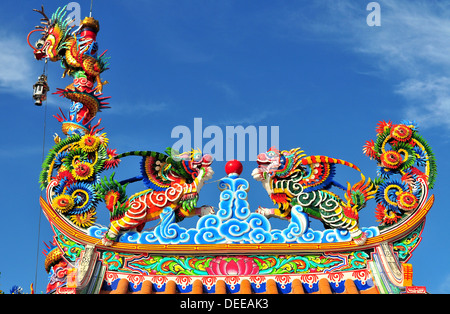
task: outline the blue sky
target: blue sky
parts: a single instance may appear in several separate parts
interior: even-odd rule
[[[94,0],[93,16],[100,21],[99,45],[111,58],[110,70],[103,73],[102,78],[111,82],[103,88],[105,96],[110,96],[111,109],[98,113],[110,141],[109,147],[122,152],[133,150],[163,150],[176,142],[171,136],[172,129],[180,124],[193,129],[194,118],[202,118],[203,126],[216,125],[225,130],[225,126],[279,126],[281,150],[301,147],[308,153],[340,158],[358,165],[366,176],[375,177],[376,165],[361,153],[366,140],[375,138],[375,126],[379,120],[390,120],[397,124],[404,119],[417,120],[420,125],[420,132],[433,148],[437,158],[438,176],[434,191],[436,202],[427,218],[422,242],[413,254],[414,284],[426,286],[431,293],[450,293],[450,272],[447,267],[450,251],[445,235],[450,216],[445,201],[445,174],[449,173],[449,166],[444,161],[449,153],[450,124],[450,5],[445,1],[378,1],[381,8],[381,27],[369,27],[366,22],[368,0],[322,1],[216,0],[112,1]],[[43,62],[35,61],[25,38],[39,21],[39,15],[31,10],[41,5],[35,1],[2,0],[0,4],[0,97],[2,140],[0,155],[2,166],[1,194],[2,198],[0,256],[0,290],[8,292],[12,285],[20,285],[29,293],[29,285],[37,279],[36,292],[45,291],[46,277],[42,242],[51,241],[52,231],[38,204],[40,193],[38,179],[44,146],[45,155],[52,145],[52,133],[62,134],[60,125],[51,115],[68,110],[69,101],[50,94],[46,108],[33,106],[32,86],[42,72]],[[256,163],[245,161],[243,175],[251,184],[249,195],[250,209],[272,205],[264,189],[249,176]],[[62,71],[58,64],[52,63],[47,67],[51,92],[70,84],[70,78],[61,79]],[[199,202],[217,206],[220,194],[215,184],[208,184],[202,191]],[[138,169],[138,159],[129,159],[116,172],[118,178],[133,177]],[[360,213],[362,226],[375,225],[374,206],[369,205]],[[62,1],[42,1],[48,14],[67,3]],[[225,162],[217,162],[212,164],[216,173],[213,180],[223,178]],[[359,179],[338,166],[342,181]],[[89,14],[90,1],[79,1],[83,18]]]

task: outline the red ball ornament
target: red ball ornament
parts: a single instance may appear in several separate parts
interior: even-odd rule
[[[239,176],[242,172],[243,171],[243,167],[241,162],[237,160],[231,160],[227,162],[225,166],[225,173],[226,171],[227,175],[231,175],[234,174]]]

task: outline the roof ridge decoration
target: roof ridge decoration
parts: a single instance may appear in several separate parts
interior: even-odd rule
[[[382,121],[376,128],[376,139],[366,142],[362,151],[379,166],[375,180],[365,176],[357,166],[345,160],[319,155],[308,155],[298,147],[283,151],[275,147],[257,157],[257,166],[250,174],[267,192],[276,208],[258,208],[252,212],[246,199],[250,183],[239,175],[244,171],[239,161],[229,161],[225,167],[228,176],[219,180],[220,198],[217,213],[212,206],[197,206],[201,188],[213,177],[212,157],[197,150],[181,153],[168,148],[165,152],[147,151],[131,151],[118,154],[115,149],[108,148],[109,140],[98,122],[92,123],[97,114],[108,107],[102,92],[106,81],[100,80],[100,74],[107,70],[108,58],[98,53],[97,34],[101,26],[94,18],[84,19],[76,30],[69,24],[64,7],[57,10],[49,19],[43,9],[37,11],[44,16],[42,24],[26,37],[38,61],[43,59],[60,62],[65,74],[73,77],[73,83],[55,93],[71,101],[68,117],[62,112],[54,117],[61,123],[65,139],[55,135],[55,143],[43,163],[39,181],[47,196],[41,205],[56,234],[61,234],[77,246],[77,258],[87,245],[94,250],[111,250],[128,254],[175,253],[181,254],[202,252],[216,254],[227,252],[244,254],[316,252],[323,254],[331,252],[374,250],[381,258],[392,249],[400,252],[398,259],[404,264],[418,244],[426,216],[434,201],[434,195],[428,195],[436,180],[436,161],[431,148],[419,133],[416,121],[403,121],[398,124]],[[141,158],[140,174],[125,180],[117,181],[114,173],[108,177],[100,177],[101,172],[118,167],[122,158],[137,156]],[[361,173],[361,181],[346,186],[335,180],[335,173],[342,165]],[[366,227],[359,225],[359,211],[374,202],[379,225]],[[103,226],[96,223],[98,205],[103,202],[110,213],[110,226]],[[146,189],[129,196],[127,192],[127,185],[141,180]],[[287,219],[288,225],[283,229],[274,229],[269,221],[272,217]],[[185,217],[200,216],[195,228],[186,229],[181,222]],[[323,222],[325,230],[313,230],[308,222],[311,217]],[[157,219],[161,222],[151,231],[144,230],[146,222]],[[33,47],[30,43],[30,35],[39,30],[42,36]],[[60,256],[71,264],[76,260],[65,253]],[[397,274],[403,274],[398,265],[389,265]],[[333,187],[343,191],[343,197],[331,191]],[[404,282],[393,276],[397,286]],[[56,241],[59,247],[64,246],[61,241]]]
[[[297,205],[292,208],[291,217],[288,226],[284,229],[273,229],[268,218],[261,214],[250,211],[247,199],[247,192],[250,186],[246,179],[233,175],[220,180],[219,187],[222,191],[220,195],[219,210],[214,214],[205,215],[199,219],[195,228],[185,229],[177,223],[174,211],[166,206],[161,215],[161,223],[152,230],[139,232],[134,231],[122,232],[117,241],[123,243],[150,244],[194,244],[249,243],[253,244],[266,243],[330,243],[352,241],[349,232],[340,229],[314,230],[310,228],[308,215],[304,213],[301,206]],[[102,226],[93,226],[86,230],[89,235],[100,239],[108,229]],[[378,227],[373,226],[362,229],[371,237],[379,235]]]

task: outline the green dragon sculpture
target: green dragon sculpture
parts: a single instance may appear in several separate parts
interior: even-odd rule
[[[356,245],[363,245],[368,238],[359,227],[359,211],[364,208],[370,199],[375,199],[376,203],[375,216],[380,223],[379,229],[386,228],[402,221],[419,207],[420,200],[426,198],[428,189],[433,187],[436,177],[436,161],[431,148],[418,132],[417,123],[408,121],[397,124],[381,121],[376,128],[377,140],[367,141],[362,152],[378,163],[377,177],[373,180],[367,179],[361,173],[361,180],[352,186],[348,182],[346,188],[334,180],[336,165],[341,164],[352,168],[360,172],[359,168],[352,164],[343,160],[322,156],[307,156],[300,148],[280,151],[274,148],[257,156],[258,167],[251,172],[255,180],[260,181],[277,208],[258,208],[258,212],[268,217],[275,217],[290,219],[290,211],[293,206],[300,205],[309,216],[321,220],[325,227],[348,230]],[[329,190],[334,186],[344,191],[344,199]],[[418,168],[424,167],[423,171]]]
[[[258,168],[253,170],[252,175],[256,180],[260,181],[272,200],[279,207],[275,208],[258,208],[257,212],[268,217],[278,217],[290,220],[290,209],[296,205],[301,205],[305,213],[314,218],[321,220],[326,228],[335,228],[348,230],[355,243],[359,245],[364,244],[367,238],[365,234],[359,227],[358,212],[365,207],[367,200],[373,198],[377,188],[370,179],[366,181],[363,175],[361,181],[352,186],[345,188],[334,180],[335,165],[340,164],[348,166],[359,171],[356,166],[345,161],[324,156],[306,156],[302,150],[298,148],[287,151],[282,151],[272,148],[268,152],[259,154],[257,158]],[[346,190],[345,200],[328,190],[333,186]]]

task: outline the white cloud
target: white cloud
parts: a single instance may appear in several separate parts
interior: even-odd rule
[[[366,22],[366,17],[370,12],[366,10],[367,2],[345,0],[337,2],[324,2],[286,13],[287,18],[280,22],[284,30],[289,30],[283,34],[294,38],[302,34],[304,39],[311,40],[307,34],[313,34],[315,39],[342,44],[343,49],[352,51],[365,58],[366,63],[373,66],[374,70],[365,72],[399,83],[393,85],[393,91],[405,97],[408,102],[409,106],[402,109],[404,114],[410,119],[420,120],[422,127],[445,127],[450,129],[450,69],[450,9],[449,5],[432,1],[408,1],[404,0],[388,1],[377,1],[381,7],[381,26],[369,27]],[[309,9],[317,13],[308,15]]]
[[[438,124],[450,128],[450,77],[435,77],[420,79],[412,79],[402,82],[396,91],[410,101],[412,105],[406,109],[406,118],[413,120],[416,116],[421,116],[421,126],[428,127]]]
[[[427,70],[428,66],[445,65],[450,65],[450,45],[448,41],[450,34],[450,23],[445,12],[450,13],[449,9],[444,7],[440,8],[433,2],[392,1],[388,2],[381,2],[382,14],[382,26],[369,33],[366,32],[364,37],[356,35],[361,44],[360,51],[366,53],[376,55],[386,64],[394,70],[400,70],[404,73],[415,75]]]
[[[1,71],[0,80],[0,92],[5,92],[17,94],[25,92],[30,93],[33,83],[32,68],[31,63],[34,59],[31,50],[23,39],[20,39],[16,37],[6,36],[2,33],[0,33],[0,67]]]
[[[0,93],[5,93],[12,94],[17,96],[31,99],[32,93],[32,87],[42,72],[44,65],[43,61],[35,61],[32,50],[27,44],[25,39],[11,34],[6,35],[5,32],[0,32]],[[107,109],[103,111],[105,113],[125,115],[147,114],[161,112],[168,110],[170,106],[162,101],[161,103],[142,101],[130,101],[124,104],[118,104],[111,102],[111,106],[114,110]],[[62,107],[64,112],[70,105],[70,101],[57,95],[51,95],[56,91],[56,87],[63,88],[67,82],[61,82],[59,69],[59,62],[53,64],[49,61],[50,72],[48,76],[50,88],[47,98],[47,105],[55,108]]]
[[[0,31],[0,93],[10,94],[20,98],[29,99],[32,103],[32,89],[39,76],[41,75],[44,67],[44,62],[35,60],[32,49],[27,45],[26,41],[23,37],[4,32]],[[51,89],[47,96],[47,105],[54,107],[58,107],[63,103],[60,97],[55,95],[50,94],[55,91],[52,87],[53,83],[49,75],[48,80]]]

